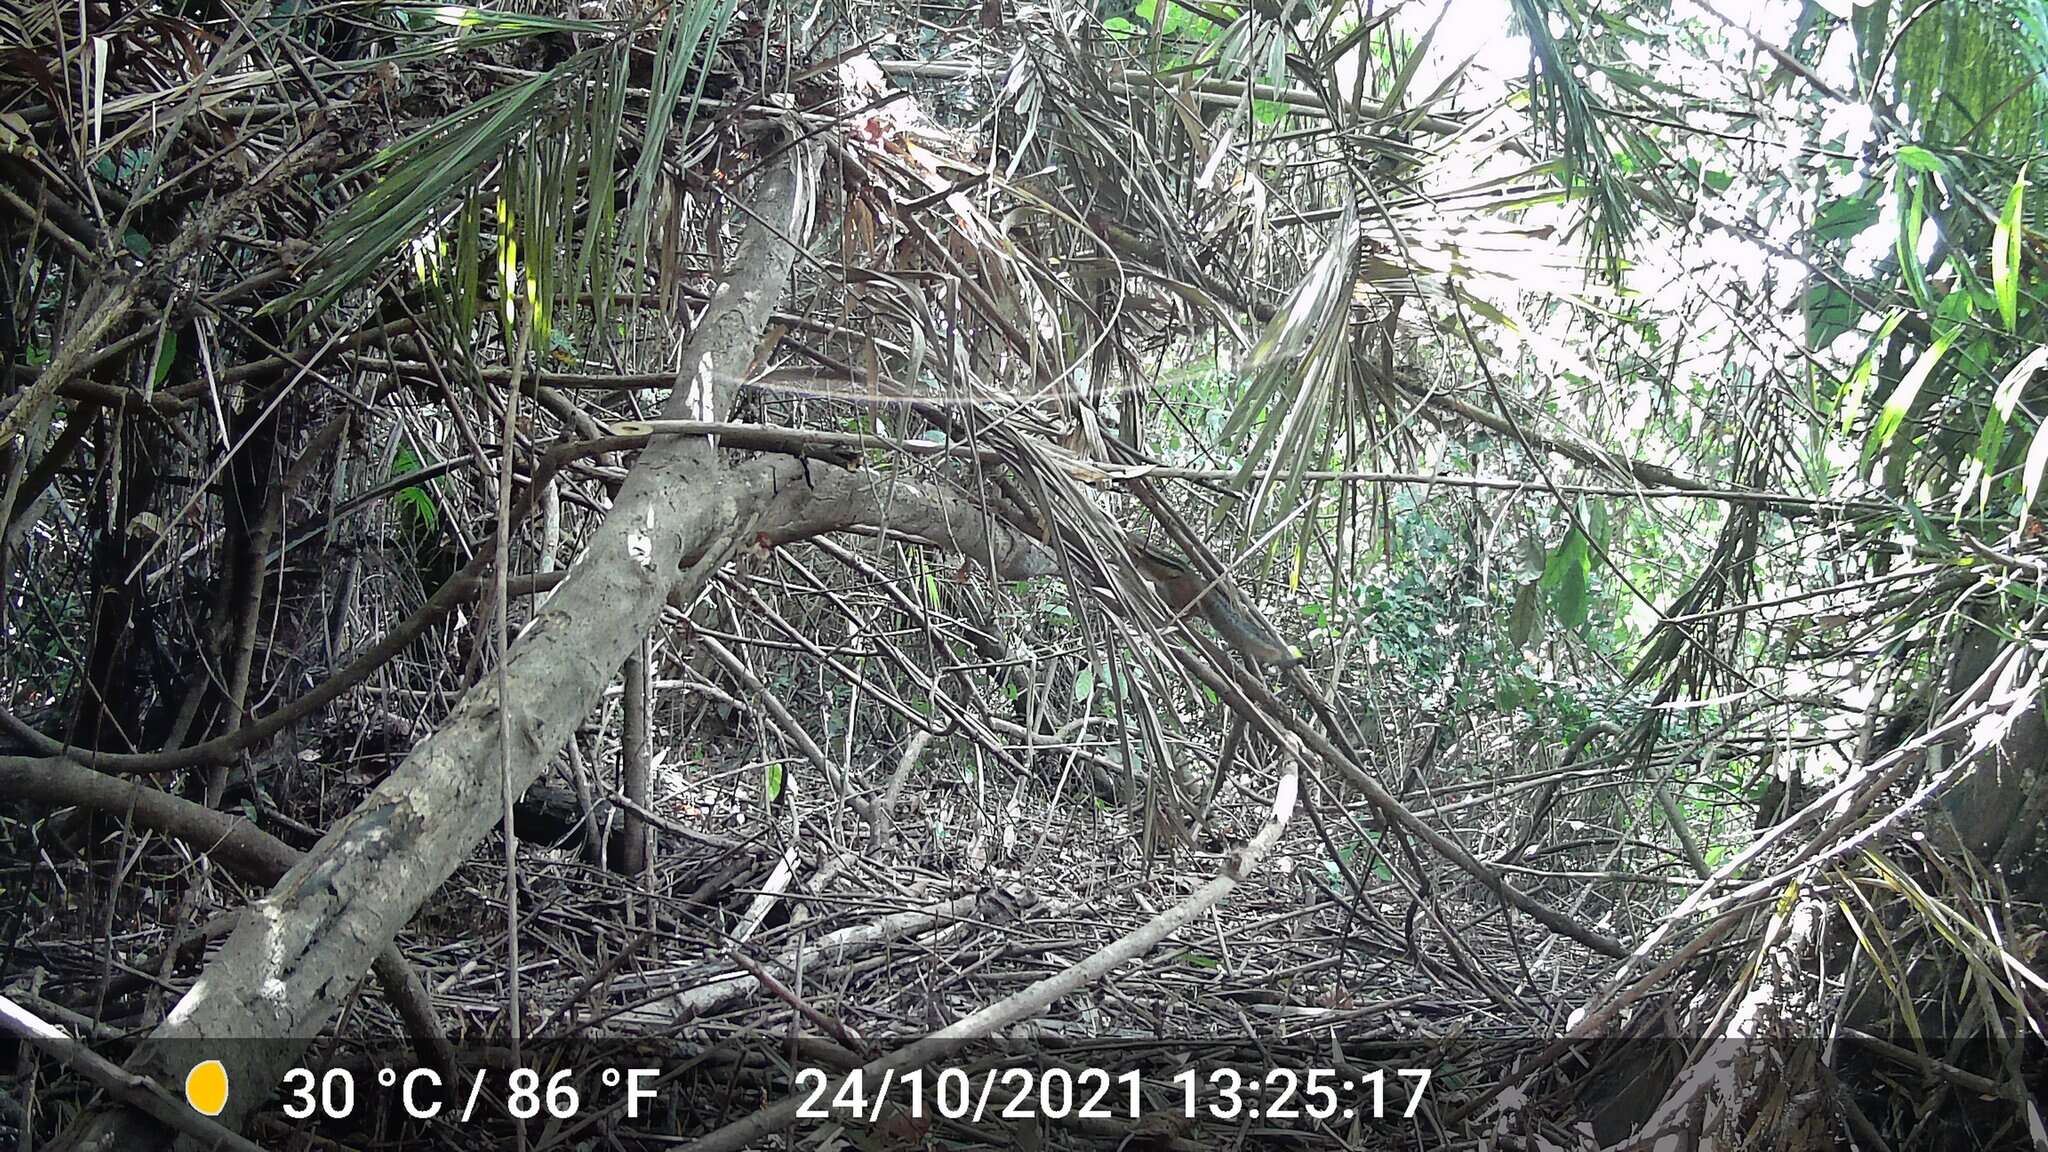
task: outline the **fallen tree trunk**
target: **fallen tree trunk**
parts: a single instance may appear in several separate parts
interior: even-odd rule
[[[1802,1037],[1815,1017],[1811,971],[1826,904],[1809,895],[1785,902],[1772,916],[1748,988],[1714,1038],[1698,1051],[1639,1132],[1612,1150],[1657,1147],[1672,1139],[1697,1147],[1744,1147],[1748,1133],[1771,1132],[1774,1147],[1789,1151],[1836,1146],[1816,1058],[1821,1041]]]
[[[237,874],[259,883],[276,883],[301,857],[301,853],[239,816],[214,809],[132,781],[105,774],[61,758],[0,757],[0,793],[33,801],[90,808],[186,842]],[[448,1073],[455,1065],[455,1055],[433,1011],[431,995],[395,944],[385,943],[372,965],[392,1006],[406,1022],[422,1062]]]
[[[515,794],[537,779],[674,596],[687,601],[732,554],[855,523],[881,524],[885,509],[876,485],[857,473],[781,458],[723,467],[711,439],[658,437],[644,452],[578,561],[508,654],[502,676],[488,676],[463,696],[439,729],[248,912],[216,958],[127,1066],[167,1084],[181,1084],[204,1040],[236,1039],[205,1050],[223,1061],[234,1087],[220,1121],[235,1128],[267,1095],[341,1005],[374,957],[501,819],[505,764]],[[760,185],[760,202],[729,279],[709,302],[686,347],[665,418],[724,419],[807,231],[814,152],[790,148]],[[962,500],[896,485],[886,506],[887,524],[962,550],[1012,579],[1051,572],[1051,559],[1036,542],[987,521]],[[58,1147],[109,1152],[170,1148],[175,1135],[147,1115],[117,1106],[94,1113],[74,1127]]]

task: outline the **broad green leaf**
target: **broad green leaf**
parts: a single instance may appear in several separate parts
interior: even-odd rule
[[[1937,320],[1947,322],[1938,326],[1944,330],[1952,325],[1965,324],[1973,318],[1978,310],[1980,298],[1983,305],[1987,307],[1992,303],[1991,298],[1980,290],[1976,291],[1963,290],[1947,292],[1942,298],[1936,311]]]
[[[393,497],[402,508],[410,510],[427,533],[435,532],[438,524],[438,510],[432,498],[424,488],[417,486],[409,486],[400,490]]]
[[[1542,587],[1551,592],[1553,609],[1562,623],[1575,630],[1584,624],[1587,614],[1587,582],[1591,558],[1587,537],[1575,527],[1552,556],[1541,580]]]
[[[781,796],[785,782],[785,772],[783,764],[779,761],[770,763],[765,767],[764,790],[767,803],[772,804]]]
[[[1934,311],[1934,303],[1919,256],[1919,240],[1925,220],[1924,185],[1918,177],[1909,177],[1901,171],[1896,184],[1896,196],[1904,203],[1898,215],[1899,227],[1895,243],[1896,258],[1907,287],[1915,303],[1925,311]]]
[[[2043,427],[2037,427],[2022,469],[2022,510],[2020,527],[2024,529],[2027,515],[2038,492],[2044,469],[2048,467],[2048,435],[2043,435]]]
[[[1466,305],[1483,317],[1507,332],[1517,334],[1522,333],[1522,326],[1512,317],[1495,305],[1466,291],[1460,291],[1459,295]]]
[[[1899,162],[1920,172],[1941,174],[1946,172],[1945,162],[1936,154],[1923,147],[1915,145],[1904,145],[1899,148],[1897,155]]]
[[[1883,406],[1869,443],[1868,455],[1874,456],[1886,450],[1922,388],[1957,337],[1959,329],[1952,329],[1937,338],[1934,344],[1919,356]]]
[[[178,338],[175,330],[166,330],[163,334],[161,345],[152,373],[151,387],[154,388],[162,385],[168,377],[177,354],[178,346]]]
[[[2020,397],[2026,386],[2043,365],[2048,363],[2048,345],[2037,348],[2006,374],[1996,390],[1975,450],[1967,466],[1957,501],[1957,516],[1963,515],[1973,494],[1981,504],[1988,499],[1991,482],[2004,447],[2007,427]]]
[[[1517,586],[1514,605],[1510,618],[1510,638],[1517,648],[1525,647],[1535,638],[1540,620],[1540,588],[1534,582]]]
[[[1075,678],[1073,689],[1073,699],[1077,702],[1085,700],[1090,696],[1094,689],[1096,674],[1092,665],[1082,669]]]
[[[1866,313],[1863,305],[1854,295],[1823,278],[1815,277],[1804,291],[1803,308],[1806,320],[1808,347],[1815,350],[1827,349],[1840,336],[1857,328]]]
[[[1698,160],[1688,158],[1681,161],[1683,167],[1689,171],[1693,177],[1700,180],[1713,192],[1720,193],[1727,191],[1734,182],[1734,177],[1726,171],[1711,167],[1703,169]]]
[[[1999,383],[1999,389],[1991,395],[1991,407],[1999,416],[1999,420],[2012,420],[2014,408],[2019,408],[2019,396],[2034,379],[2034,374],[2042,370],[2042,365],[2048,365],[2048,344],[2042,344],[2010,370]]]
[[[1812,230],[1818,239],[1831,243],[1846,243],[1874,223],[1880,215],[1882,182],[1870,182],[1860,192],[1825,202],[1815,215]]]
[[[1572,567],[1567,570],[1554,599],[1554,606],[1560,620],[1568,629],[1577,630],[1583,626],[1587,617],[1587,585],[1585,568]]]
[[[2024,172],[2015,180],[1995,229],[1991,253],[1991,268],[1994,291],[2001,320],[2009,332],[2016,328],[2023,195],[2026,180]]]

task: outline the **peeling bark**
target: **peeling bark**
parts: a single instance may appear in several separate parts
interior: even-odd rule
[[[1774,1148],[1792,1151],[1835,1147],[1816,1065],[1817,1052],[1810,972],[1826,905],[1809,895],[1786,900],[1773,916],[1748,989],[1717,1034],[1682,1072],[1646,1124],[1630,1139],[1615,1148],[1662,1148],[1667,1145],[1706,1148],[1750,1147],[1749,1133],[1770,1132]]]

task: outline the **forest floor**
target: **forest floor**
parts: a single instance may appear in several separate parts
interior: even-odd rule
[[[968,779],[947,759],[927,757],[906,782],[885,841],[838,800],[797,789],[795,768],[778,779],[733,739],[697,767],[657,770],[654,867],[637,881],[588,862],[578,826],[556,846],[520,842],[516,995],[501,841],[494,837],[427,903],[400,940],[465,1066],[571,1068],[591,1077],[630,1058],[701,1080],[660,1119],[633,1125],[671,1140],[732,1120],[791,1090],[794,1066],[843,1070],[1007,999],[1110,947],[1232,869],[1239,847],[1257,832],[1274,799],[1223,787],[1213,827],[1148,843],[1141,811],[1037,780]],[[1014,1063],[1143,1075],[1148,1119],[1076,1112],[1063,1127],[1083,1142],[1145,1132],[1173,1147],[1191,1137],[1173,1099],[1180,1070],[1327,1068],[1360,1085],[1372,1070],[1432,1069],[1420,1107],[1405,1117],[1410,1080],[1381,1081],[1389,1135],[1493,1110],[1558,1088],[1545,1116],[1570,1115],[1571,1084],[1594,1069],[1553,1077],[1541,1048],[1603,969],[1576,945],[1508,930],[1502,907],[1481,889],[1449,884],[1425,894],[1404,890],[1371,854],[1376,835],[1350,810],[1330,805],[1321,820],[1300,816],[1223,901],[1137,960],[956,1056],[963,1069]],[[105,1041],[140,1038],[199,971],[203,943],[224,936],[245,892],[166,842],[108,839],[81,855],[17,864],[12,905],[32,967],[12,982],[17,1000]],[[403,1022],[369,982],[308,1066],[415,1066]],[[512,1134],[504,1125],[416,1124],[389,1108],[319,1125],[313,1147],[486,1147]],[[375,780],[381,758],[342,742],[303,761],[356,758],[288,811],[244,807],[287,840],[341,816]],[[1006,1128],[943,1120],[898,1139],[980,1144]],[[518,1003],[523,1051],[514,1057],[507,1008]],[[528,1146],[569,1139],[559,1123]],[[1618,1046],[1588,1063],[1632,1061]],[[1345,899],[1347,871],[1368,899]],[[126,875],[109,897],[108,869]]]

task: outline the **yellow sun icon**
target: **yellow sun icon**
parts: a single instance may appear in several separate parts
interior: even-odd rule
[[[217,1116],[223,1111],[228,1098],[229,1086],[226,1070],[221,1061],[210,1058],[195,1065],[187,1074],[184,1084],[184,1092],[189,1105],[198,1112],[210,1117]]]

